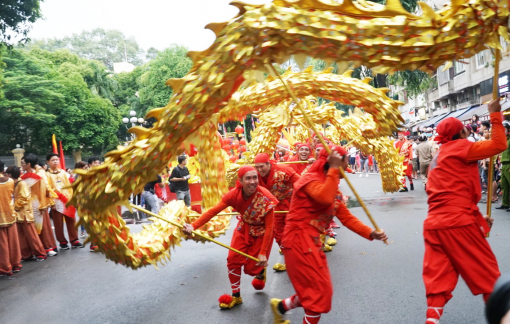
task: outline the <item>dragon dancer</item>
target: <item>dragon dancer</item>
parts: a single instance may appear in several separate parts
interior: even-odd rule
[[[230,206],[240,213],[238,224],[232,238],[231,245],[234,248],[259,259],[258,263],[230,250],[227,259],[228,274],[231,285],[232,295],[222,295],[219,299],[219,308],[224,309],[230,309],[243,302],[240,294],[241,272],[242,267],[247,275],[255,276],[251,285],[257,290],[261,290],[265,287],[267,262],[269,258],[273,239],[273,229],[274,207],[278,204],[278,200],[266,189],[260,186],[257,171],[251,166],[242,166],[238,172],[238,179],[236,183],[236,187],[228,192],[217,205],[211,208],[191,224],[184,224],[183,233],[190,235],[193,230],[201,227],[219,213]]]
[[[268,190],[277,198],[279,202],[275,207],[275,211],[288,211],[290,206],[290,202],[293,190],[293,185],[300,177],[293,169],[287,166],[270,162],[269,155],[265,153],[258,153],[254,160],[256,169],[259,177],[259,184]],[[278,245],[281,246],[281,242],[285,225],[286,214],[275,214],[274,219],[274,236]],[[286,267],[285,264],[276,263],[273,269],[277,271],[285,271]]]
[[[310,164],[302,163],[296,163],[288,165],[299,175],[302,175],[307,172],[310,166],[315,160],[313,157],[310,146],[310,144],[302,144],[297,151],[296,157],[295,161],[308,161],[309,163]]]
[[[451,298],[460,274],[474,295],[482,294],[486,303],[493,290],[494,285],[500,274],[497,261],[486,238],[493,220],[482,216],[477,206],[481,198],[481,188],[478,171],[478,161],[498,154],[506,150],[507,146],[499,98],[487,104],[492,126],[492,138],[486,141],[472,142],[468,140],[469,132],[457,118],[449,117],[438,123],[436,141],[442,145],[430,165],[426,190],[428,197],[429,210],[424,225],[425,250],[423,268],[423,278],[426,290],[427,303],[426,324],[437,324],[442,316],[444,307]]]
[[[406,176],[409,180],[410,186],[410,190],[414,190],[414,186],[412,176],[412,163],[409,162],[412,160],[412,143],[407,140],[403,132],[398,132],[398,140],[394,142],[394,146],[399,150],[399,155],[404,157],[403,166],[404,164],[404,172],[402,182],[403,188],[398,192],[407,192],[408,190],[406,183]]]
[[[332,153],[328,154],[327,150],[322,150],[318,159],[311,167],[307,175],[296,182],[282,242],[282,248],[286,262],[289,266],[287,272],[295,290],[296,294],[283,300],[277,299],[271,299],[271,306],[274,316],[274,324],[280,324],[291,323],[287,320],[283,320],[283,314],[294,308],[303,307],[305,312],[303,323],[310,324],[315,324],[319,322],[321,314],[329,312],[331,308],[333,289],[327,260],[322,249],[322,244],[319,238],[335,216],[348,228],[366,239],[386,240],[387,237],[383,230],[377,232],[364,224],[351,214],[343,202],[341,193],[338,189],[340,178],[339,173],[339,167],[346,168],[348,163],[347,153],[341,146],[331,146]]]

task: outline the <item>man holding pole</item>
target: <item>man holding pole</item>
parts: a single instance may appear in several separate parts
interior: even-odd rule
[[[277,198],[279,202],[275,208],[275,211],[288,211],[290,206],[290,202],[293,190],[293,185],[300,177],[294,170],[287,166],[270,162],[268,153],[258,153],[254,160],[256,169],[259,177],[259,185],[265,188],[271,192],[271,194]],[[286,214],[276,214],[274,218],[274,236],[278,245],[281,246],[281,242],[285,225]],[[272,268],[277,271],[286,271],[286,265],[284,264],[278,263]]]
[[[409,180],[410,184],[410,190],[414,190],[414,187],[412,175],[412,163],[410,163],[413,157],[412,154],[412,143],[407,140],[405,136],[404,132],[398,132],[398,140],[394,142],[394,147],[399,151],[399,155],[404,157],[403,166],[404,167],[402,183],[403,187],[399,192],[407,192],[408,190],[406,183],[406,176]]]
[[[202,226],[227,207],[233,207],[240,215],[238,224],[232,238],[231,246],[236,249],[251,256],[258,256],[259,263],[232,251],[228,253],[227,265],[232,291],[232,295],[225,294],[219,298],[219,307],[223,309],[229,309],[243,302],[240,294],[241,272],[242,267],[245,273],[255,277],[252,282],[253,287],[257,290],[265,288],[267,262],[271,249],[273,237],[273,228],[274,206],[278,205],[278,200],[266,189],[258,185],[259,183],[257,171],[251,166],[242,166],[238,172],[236,187],[228,192],[217,205],[210,209],[199,218],[191,224],[184,224],[183,232],[189,235],[196,229]]]
[[[477,161],[491,157],[506,150],[507,146],[499,99],[495,99],[488,104],[488,108],[493,129],[491,139],[474,143],[468,140],[469,132],[457,118],[449,117],[438,123],[436,140],[441,146],[437,154],[430,165],[426,190],[428,197],[429,210],[424,226],[425,251],[423,269],[423,278],[426,290],[427,302],[426,324],[437,324],[442,315],[444,306],[452,297],[452,293],[457,283],[460,274],[474,295],[482,294],[486,302],[491,293],[495,282],[500,275],[496,259],[486,239],[486,235],[489,231],[493,221],[489,216],[483,217],[477,206],[481,198],[481,188],[479,178]]]
[[[376,231],[367,226],[352,215],[343,202],[341,193],[338,189],[340,178],[340,167],[346,168],[348,164],[347,152],[341,146],[331,146],[331,155],[326,149],[322,149],[317,160],[311,167],[307,175],[295,183],[293,196],[283,236],[282,247],[286,262],[289,266],[287,272],[297,294],[282,300],[272,298],[271,303],[275,324],[290,323],[282,319],[283,314],[296,307],[303,307],[305,311],[303,323],[315,324],[319,322],[321,314],[330,312],[333,291],[328,264],[322,248],[320,237],[335,215],[347,228],[367,239],[387,240],[384,230]]]

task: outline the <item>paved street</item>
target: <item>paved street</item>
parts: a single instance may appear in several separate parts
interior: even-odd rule
[[[293,290],[286,274],[269,272],[266,288],[263,292],[254,292],[250,277],[243,276],[241,288],[244,304],[229,311],[220,311],[216,300],[221,294],[230,292],[226,268],[227,250],[213,244],[185,243],[172,252],[172,262],[157,269],[150,267],[134,271],[106,260],[101,254],[89,252],[88,246],[84,249],[64,251],[42,263],[25,262],[23,270],[14,279],[0,278],[0,323],[189,323],[193,324],[206,323],[273,323],[268,300],[273,297],[283,298],[291,295]],[[424,323],[426,306],[421,271],[423,253],[422,224],[427,212],[426,196],[419,181],[415,181],[416,191],[405,193],[383,194],[379,175],[371,175],[367,178],[350,175],[352,181],[368,204],[377,223],[389,233],[391,245],[387,246],[380,242],[369,242],[344,228],[338,229],[338,243],[328,257],[335,290],[332,311],[322,317],[321,323],[372,324],[380,323],[405,324]],[[461,279],[453,298],[447,306],[441,323],[448,324],[485,323],[482,296],[473,297]],[[502,272],[510,272],[510,213],[495,210],[493,214],[496,221],[489,240],[497,256]],[[289,317],[293,323],[301,323],[303,310],[298,308]],[[274,244],[269,265],[283,260]],[[369,222],[360,206],[350,210],[363,221]],[[229,243],[232,230],[219,240]],[[343,181],[344,195],[352,195]],[[130,225],[134,232],[141,230],[141,225]]]

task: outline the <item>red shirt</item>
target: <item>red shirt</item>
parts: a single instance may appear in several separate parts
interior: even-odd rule
[[[502,123],[502,113],[494,113],[490,115],[492,127],[492,136],[490,140],[473,143],[465,139],[454,140],[442,145],[431,163],[426,190],[428,195],[429,210],[428,215],[424,223],[424,230],[430,230],[443,229],[463,226],[476,223],[488,232],[488,227],[479,210],[477,204],[481,198],[481,191],[477,160],[488,158],[504,151],[508,147]]]
[[[258,254],[266,255],[273,236],[273,221],[274,215],[273,208],[279,201],[266,189],[259,186],[258,191],[247,199],[243,198],[242,188],[238,187],[234,188],[227,193],[218,204],[213,207],[203,214],[191,224],[196,230],[208,222],[219,213],[230,206],[234,208],[241,216],[240,223],[243,222],[243,226],[248,226],[249,230],[248,232],[254,236],[259,236],[258,233],[262,233],[263,237],[263,241],[261,250]],[[262,204],[258,201],[253,201],[262,195]]]
[[[288,210],[290,206],[290,199],[292,195],[293,191],[293,185],[300,177],[293,169],[286,165],[272,164],[271,169],[266,177],[261,177],[259,173],[259,185],[269,190],[280,202],[277,207],[277,210]]]

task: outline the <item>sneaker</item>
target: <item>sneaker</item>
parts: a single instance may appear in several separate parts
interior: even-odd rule
[[[73,250],[75,248],[83,248],[84,246],[81,242],[77,241],[75,241],[72,245]]]
[[[98,248],[99,247],[95,245],[91,245],[90,248],[90,252],[99,252]]]
[[[407,187],[403,187],[403,188],[398,191],[400,192],[408,192],[408,188]]]
[[[366,173],[366,177],[370,176],[368,175],[370,174]]]
[[[509,206],[500,205],[500,206],[494,208],[497,209],[505,209],[505,210],[509,209]]]
[[[13,273],[17,273],[21,271],[21,267],[14,267],[12,270]]]
[[[332,230],[332,228],[328,228],[330,229],[326,230],[325,234],[331,237],[333,237],[337,236],[337,233]]]
[[[88,236],[87,232],[85,231],[81,231],[80,238],[84,238]]]
[[[359,177],[362,177],[363,175],[361,172]]]
[[[63,244],[62,242],[60,245],[61,250],[69,250],[69,245],[66,243]]]
[[[0,271],[0,277],[7,276],[11,276],[14,274],[11,272],[6,272]]]
[[[46,257],[40,256],[39,256],[35,258],[36,263],[37,262],[41,262],[46,260]]]
[[[52,250],[51,250],[47,252],[47,256],[49,257],[54,256],[56,256],[58,253]]]
[[[410,190],[414,190],[414,184],[411,183],[410,186]]]

